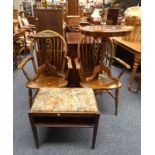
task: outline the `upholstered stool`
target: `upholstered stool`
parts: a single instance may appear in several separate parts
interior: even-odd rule
[[[99,112],[95,97],[92,89],[90,88],[43,88],[38,91],[38,92],[33,101],[31,108],[29,112],[29,117],[34,137],[37,149],[38,147],[39,149],[39,144],[37,132],[36,126],[44,127],[67,127],[88,128],[93,128],[93,132],[92,149],[94,148],[96,139],[97,130],[100,113]]]

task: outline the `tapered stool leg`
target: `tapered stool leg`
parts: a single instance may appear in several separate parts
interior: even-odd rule
[[[95,147],[96,138],[97,134],[98,124],[99,118],[99,114],[96,118],[95,123],[95,127],[93,129],[93,136],[92,145],[92,149],[96,148]]]
[[[35,142],[37,150],[39,147],[39,143],[38,136],[37,129],[33,124],[33,120],[31,115],[29,113],[29,118],[32,130]]]
[[[32,103],[32,89],[30,87],[28,91],[29,95],[29,106],[31,109]]]

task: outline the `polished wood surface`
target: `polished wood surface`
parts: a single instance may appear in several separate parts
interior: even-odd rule
[[[63,34],[63,15],[62,15],[63,13],[61,9],[53,9],[49,10],[45,9],[34,9],[34,15],[36,28],[36,32],[39,32],[45,30],[50,30],[55,31],[61,34],[62,36]]]
[[[134,56],[134,64],[132,68],[131,74],[128,84],[128,90],[130,90],[131,91],[133,87],[133,83],[137,70],[141,60],[141,42],[133,42],[124,40],[122,37],[115,37],[114,40],[115,46],[119,45],[120,46],[127,50],[129,52],[133,54]]]
[[[82,33],[90,36],[94,36],[96,38],[102,37],[102,42],[108,38],[106,37],[114,37],[123,36],[128,34],[132,31],[134,27],[133,26],[119,25],[97,25],[95,26],[85,26],[80,28],[80,29]],[[132,75],[136,75],[135,74],[135,73],[137,69],[139,61],[139,54],[136,54],[135,57],[134,67],[133,67],[134,69],[132,71]],[[129,89],[131,88],[131,84],[133,81],[133,76],[130,79],[129,85]],[[132,45],[129,45],[129,49],[130,47]],[[133,47],[136,48],[136,46]],[[132,51],[131,49],[130,51]]]
[[[33,40],[31,44],[30,49],[31,54],[29,56],[22,60],[22,61],[18,66],[19,69],[22,69],[23,73],[26,77],[27,81],[26,85],[29,90],[29,102],[31,106],[32,100],[32,89],[38,89],[44,87],[63,87],[68,85],[67,77],[70,69],[72,69],[72,65],[71,60],[67,55],[67,46],[66,42],[62,36],[58,33],[50,30],[46,30],[35,34],[32,36]],[[34,75],[32,76],[27,72],[25,66],[30,60],[34,71]],[[37,60],[37,64],[38,68],[36,67],[36,63],[33,55],[35,55]]]
[[[80,0],[68,0],[68,15],[78,15],[78,4],[79,2],[78,1]]]
[[[44,87],[63,87],[68,85],[67,77],[70,69],[72,69],[72,65],[71,60],[67,55],[67,45],[65,39],[58,33],[50,30],[46,30],[35,34],[31,36],[33,39],[32,43],[31,41],[30,52],[31,54],[27,57],[21,61],[21,62],[18,66],[18,68],[22,70],[27,80],[27,81],[26,85],[29,91],[29,103],[31,106],[32,102],[33,95],[32,93],[32,89],[38,89]],[[34,75],[32,75],[28,72],[27,71],[25,66],[30,61],[32,62],[32,66],[34,73]],[[36,67],[36,63],[34,58],[34,54],[37,60],[37,64],[38,68]]]
[[[66,23],[68,26],[75,27],[79,27],[80,25],[80,16],[75,15],[71,15],[69,16],[68,14]]]
[[[78,56],[75,60],[76,67],[79,73],[80,79],[81,80],[80,85],[85,88],[93,88],[93,90],[97,93],[101,93],[106,92],[112,96],[114,98],[115,102],[115,115],[117,115],[118,109],[118,105],[119,89],[121,86],[121,84],[119,80],[123,74],[126,68],[130,69],[130,66],[118,58],[114,57],[114,46],[113,41],[109,38],[103,39],[102,37],[98,38],[90,36],[83,36],[78,44]],[[111,71],[112,60],[118,61],[123,67],[123,68],[120,72],[117,77],[113,77]],[[114,95],[109,91],[113,89],[115,90],[115,95]]]
[[[66,38],[66,33],[69,32],[79,32],[80,20],[80,16],[74,15],[70,16],[67,16],[65,30],[65,36]]]
[[[81,32],[86,35],[93,35],[99,37],[111,37],[118,36],[122,36],[126,34],[131,32],[133,29],[133,27],[132,26],[128,26],[114,25],[96,25],[94,26],[90,25],[88,26],[80,27]]]
[[[133,52],[140,53],[141,53],[141,42],[137,42],[129,41],[124,40],[122,37],[114,37],[114,41],[118,43],[126,49],[133,53]]]
[[[78,44],[83,35],[79,32],[68,32],[70,33],[66,33],[66,41],[68,45],[68,53],[67,55],[71,58],[73,67],[72,71],[71,69],[68,76],[68,85],[74,87],[79,87],[80,85],[80,79],[77,69],[76,71],[76,67],[74,61],[74,60],[77,56],[77,50]]]
[[[56,32],[48,30],[34,34],[33,36],[34,40],[31,44],[31,55],[22,61],[18,66],[22,70],[28,81],[27,86],[28,88],[32,88],[51,87],[59,87],[66,86],[68,82],[66,80],[68,72],[68,70],[66,70],[66,67],[71,69],[72,67],[71,61],[69,57],[67,57],[67,46],[66,42],[62,36]],[[29,75],[24,68],[28,61],[30,61],[31,59],[34,69],[35,73],[33,77],[30,77]],[[38,68],[37,70],[33,55],[33,47],[35,44],[35,50],[34,50],[37,57],[37,64]]]
[[[67,44],[71,45],[72,44],[78,44],[79,43],[81,39],[84,35],[78,32],[70,32],[72,33],[67,33],[66,36],[67,41],[66,39],[67,43]]]

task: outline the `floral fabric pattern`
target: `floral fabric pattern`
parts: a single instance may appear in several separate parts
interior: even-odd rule
[[[35,98],[31,109],[31,112],[73,112],[97,112],[98,110],[98,109],[94,93],[92,89],[90,88],[41,88]]]

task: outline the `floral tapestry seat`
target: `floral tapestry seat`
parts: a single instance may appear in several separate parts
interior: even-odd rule
[[[31,112],[64,112],[62,113],[69,112],[92,112],[94,113],[98,112],[98,109],[96,101],[93,90],[90,88],[41,88],[35,98],[31,108]]]

